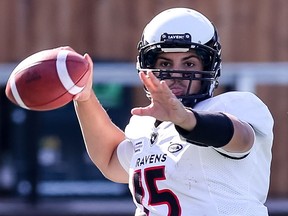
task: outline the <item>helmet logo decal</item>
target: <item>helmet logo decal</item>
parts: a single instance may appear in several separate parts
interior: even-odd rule
[[[161,36],[160,40],[163,41],[173,41],[177,40],[175,41],[191,42],[192,40],[191,35],[189,33],[181,34],[173,34],[163,33]]]

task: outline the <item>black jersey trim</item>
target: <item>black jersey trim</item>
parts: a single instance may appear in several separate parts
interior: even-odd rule
[[[156,121],[154,123],[154,127],[156,128],[163,122],[161,121],[156,119]]]
[[[214,150],[223,156],[227,157],[228,158],[236,160],[240,160],[246,158],[250,153],[250,152],[240,157],[234,157],[229,155],[216,150],[215,148]]]

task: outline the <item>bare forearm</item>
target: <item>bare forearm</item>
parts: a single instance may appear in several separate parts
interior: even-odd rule
[[[109,165],[109,164],[113,154],[118,145],[125,137],[123,132],[118,127],[114,125],[94,94],[91,94],[89,100],[82,102],[74,102],[77,115],[82,132],[88,153],[92,160],[103,173]]]

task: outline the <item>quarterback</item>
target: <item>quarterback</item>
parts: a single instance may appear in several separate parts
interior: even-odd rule
[[[272,141],[273,143],[273,119],[266,105],[254,93],[233,91],[213,96],[214,89],[217,87],[221,69],[221,47],[215,26],[202,14],[194,10],[186,8],[173,8],[162,12],[152,19],[145,27],[138,46],[137,70],[147,96],[151,103],[145,107],[136,107],[131,110],[132,116],[124,131],[120,130],[110,119],[92,89],[92,73],[88,84],[83,91],[74,98],[75,108],[89,155],[94,163],[109,180],[121,183],[128,183],[136,208],[135,215],[160,216],[241,216],[268,216],[268,211],[264,204],[266,199],[269,187]],[[89,55],[85,54],[92,71],[93,63]]]

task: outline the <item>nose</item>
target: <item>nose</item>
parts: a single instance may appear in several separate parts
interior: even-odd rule
[[[171,77],[175,77],[176,78],[181,77],[184,75],[179,71],[184,71],[185,69],[183,67],[182,63],[177,61],[174,61],[172,67],[170,68],[176,72],[172,73],[171,72]]]
[[[176,77],[174,78],[178,77],[182,77],[182,74],[179,72],[173,72],[172,74],[171,72],[171,77]],[[174,70],[175,70],[175,69],[174,68]]]

